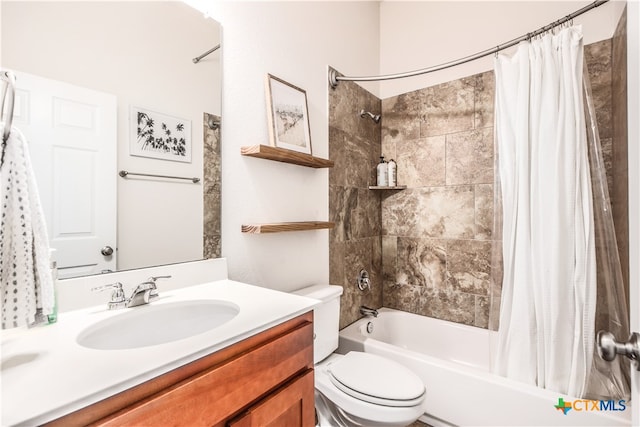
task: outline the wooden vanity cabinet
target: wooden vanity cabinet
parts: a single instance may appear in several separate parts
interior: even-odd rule
[[[251,407],[235,419],[228,423],[228,427],[273,427],[314,425],[315,417],[315,412],[313,404],[314,394],[314,382],[313,371],[309,370],[304,374],[296,378],[277,391]],[[311,414],[304,414],[310,410]],[[305,415],[311,418],[305,419]]]
[[[111,397],[51,422],[51,426],[91,425],[96,426],[221,426],[238,427],[261,426],[315,426],[313,355],[313,336],[312,311],[238,343]]]

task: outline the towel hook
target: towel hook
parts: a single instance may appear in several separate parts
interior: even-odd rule
[[[0,156],[0,169],[4,163],[5,150],[6,144],[10,135],[13,118],[15,95],[15,75],[9,71],[3,71],[0,75],[0,80],[6,82],[7,88],[3,92],[1,99],[0,112],[0,121],[5,114],[5,103],[7,100],[6,120],[3,131],[1,147],[2,152]]]
[[[2,103],[2,109],[1,113],[4,114],[5,112],[5,102],[7,102],[6,118],[6,122],[4,127],[3,136],[3,143],[6,143],[11,131],[11,127],[13,119],[13,115],[15,98],[15,89],[16,81],[15,76],[12,72],[8,71],[4,71],[2,74],[2,80],[7,83],[7,90],[3,92]]]

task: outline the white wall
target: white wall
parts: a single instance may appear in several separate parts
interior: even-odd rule
[[[240,156],[240,147],[246,145],[269,144],[264,83],[266,73],[270,73],[306,90],[308,100],[313,155],[328,157],[328,98],[327,65],[340,69],[364,69],[378,72],[378,4],[373,2],[215,2],[210,12],[223,26],[223,55],[222,196],[222,217],[223,255],[228,258],[229,278],[281,290],[290,290],[314,283],[328,283],[328,234],[326,230],[257,235],[240,233],[243,223],[318,220],[328,220],[328,171]]]
[[[458,58],[536,29],[583,6],[586,2],[307,2],[224,2],[203,3],[209,14],[223,25],[223,114],[222,215],[223,255],[228,258],[230,278],[282,290],[291,290],[308,284],[328,282],[328,236],[326,231],[316,231],[261,235],[241,234],[240,227],[243,223],[315,220],[326,220],[328,215],[328,172],[240,156],[239,151],[242,145],[268,144],[264,83],[265,73],[271,73],[306,90],[310,111],[313,154],[323,157],[328,155],[328,134],[326,68],[329,64],[345,74],[374,75],[380,73],[404,71]],[[362,85],[382,98],[492,68],[490,59],[488,64],[479,63],[417,81],[412,79]],[[611,37],[622,8],[616,4],[602,6],[584,19],[588,42]],[[428,61],[419,52],[429,52]]]
[[[486,50],[536,30],[581,8],[593,1],[529,1],[384,1],[380,3],[380,73],[385,74],[404,72],[442,64]],[[491,56],[463,65],[418,77],[380,82],[380,98],[385,98],[493,69],[493,58]],[[625,4],[625,1],[613,0],[575,19],[574,24],[582,24],[586,44],[612,37]],[[367,68],[343,70],[344,75],[355,75],[372,74]]]
[[[309,104],[313,153],[318,156],[328,157],[328,126],[326,70],[329,64],[347,75],[396,72],[419,68],[470,54],[537,28],[577,9],[587,2],[325,2],[253,2],[217,1],[206,3],[211,15],[223,25],[223,115],[222,212],[223,256],[228,257],[229,276],[234,279],[282,290],[291,290],[308,284],[328,282],[328,231],[295,232],[269,235],[250,235],[239,232],[242,223],[314,220],[326,220],[328,216],[328,171],[313,169],[239,156],[240,146],[268,143],[264,79],[266,73],[271,73],[306,90]],[[410,79],[362,85],[381,97],[385,97],[490,69],[490,58],[488,63],[481,62],[420,79]],[[585,15],[586,42],[591,42],[611,36],[621,9],[617,2],[607,4]],[[182,211],[200,211],[201,201],[189,203],[181,201],[173,205]],[[187,50],[189,58],[209,47],[208,41],[203,46]],[[142,216],[150,210],[139,207]],[[172,91],[167,98],[180,96]],[[182,237],[169,240],[180,242]]]
[[[118,99],[118,168],[136,172],[202,177],[202,112],[220,114],[220,55],[214,53],[195,66],[191,59],[219,43],[219,25],[181,2],[2,2],[2,66],[116,95]],[[198,259],[202,258],[202,186],[172,181],[148,181],[118,178],[118,269],[129,268]],[[189,119],[192,123],[193,159],[191,164],[129,156],[129,112],[130,104]]]

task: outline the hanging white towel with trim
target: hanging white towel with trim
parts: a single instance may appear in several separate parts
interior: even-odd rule
[[[4,163],[0,169],[0,290],[2,317],[2,328],[6,329],[37,324],[46,320],[46,315],[51,314],[54,306],[54,285],[50,269],[50,254],[47,230],[26,141],[22,133],[13,126],[5,147]]]

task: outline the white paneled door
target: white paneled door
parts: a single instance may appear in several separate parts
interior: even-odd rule
[[[47,223],[51,247],[55,249],[60,278],[99,273],[116,269],[116,226],[117,98],[113,95],[21,72],[16,70],[17,84],[14,124],[23,132],[28,141],[34,170]]]

